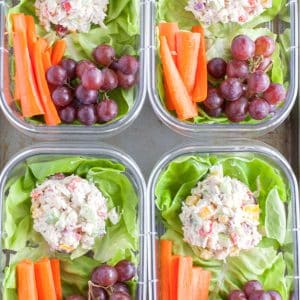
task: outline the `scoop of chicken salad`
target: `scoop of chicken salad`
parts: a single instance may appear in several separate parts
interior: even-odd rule
[[[217,165],[210,168],[209,174],[203,181],[199,181],[196,187],[192,189],[191,194],[188,196],[183,204],[180,219],[182,223],[184,236],[184,240],[191,245],[199,248],[201,258],[206,259],[215,258],[221,260],[229,256],[237,256],[241,250],[249,250],[256,246],[260,241],[262,237],[258,230],[259,220],[259,207],[256,203],[255,196],[245,184],[234,178],[223,175],[223,169],[221,165]]]
[[[39,18],[40,23],[48,32],[52,25],[60,26],[70,31],[88,32],[90,30],[91,24],[95,24],[105,28],[104,22],[106,15],[107,8],[109,0],[36,0],[35,3],[36,13]]]
[[[114,224],[118,223],[119,217],[115,208],[108,212],[106,199],[98,188],[91,182],[78,176],[73,175],[65,177],[62,173],[47,179],[40,185],[37,186],[31,193],[32,206],[31,207],[32,217],[34,221],[33,228],[42,235],[52,249],[69,253],[73,251],[80,246],[86,250],[92,249],[94,244],[95,238],[104,236],[106,232],[106,220],[109,219]]]
[[[209,25],[216,22],[220,22],[224,23],[235,22],[242,24],[247,22],[264,12],[265,9],[272,7],[272,0],[189,0],[187,5],[185,9],[193,13],[196,19],[203,23]]]

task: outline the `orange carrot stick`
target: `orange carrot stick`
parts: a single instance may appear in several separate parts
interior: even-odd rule
[[[170,264],[172,253],[172,242],[168,240],[160,240],[160,281],[161,285],[160,288],[161,296],[160,300],[171,300],[170,295],[170,284],[169,280]]]
[[[168,44],[170,50],[175,63],[176,63],[176,41],[175,36],[176,38],[176,32],[180,31],[179,30],[178,24],[174,22],[161,22],[159,25],[159,30],[160,36],[165,36],[167,40]],[[174,105],[172,101],[172,97],[170,91],[165,79],[164,77],[164,85],[166,101],[166,106],[168,110],[173,110],[175,109]]]
[[[200,275],[200,279],[198,285],[199,283],[200,297],[196,300],[208,300],[209,296],[209,290],[211,278],[211,272],[206,270],[202,270]]]
[[[41,47],[41,49],[43,53],[47,51],[48,47],[48,43],[46,39],[42,38],[39,38],[40,43]]]
[[[192,100],[195,102],[200,102],[204,101],[207,97],[208,82],[207,71],[206,47],[205,42],[205,35],[203,27],[200,25],[193,27],[191,31],[196,32],[201,34],[200,48],[199,49],[198,62],[196,76],[196,80],[194,88],[192,95]]]
[[[165,78],[163,78],[164,88],[165,92],[166,106],[168,110],[175,110],[174,104],[173,104],[171,92],[169,87],[168,86]]]
[[[179,118],[183,120],[192,118],[198,115],[197,107],[192,101],[182,80],[175,64],[172,58],[167,42],[166,37],[162,36],[160,45],[161,49],[161,59],[163,67],[164,75],[168,86],[170,90],[170,94],[176,111]]]
[[[23,14],[13,14],[12,17],[14,34],[13,32],[13,43],[15,55],[17,81],[19,86],[22,114],[25,117],[32,117],[32,116],[44,114],[44,111],[40,101],[38,92],[33,72],[32,65],[30,59],[26,35],[26,25],[25,18]]]
[[[178,282],[178,269],[180,256],[173,256],[171,257],[170,270],[170,299],[175,300],[180,300],[177,298]]]
[[[178,23],[174,22],[161,22],[159,25],[159,30],[160,36],[165,36],[167,40],[168,45],[174,60],[176,63],[176,33],[180,31],[179,30]]]
[[[191,281],[192,289],[192,296],[191,300],[200,300],[201,298],[202,292],[200,288],[200,285],[202,273],[202,269],[199,267],[193,267],[192,272],[192,283]]]
[[[15,74],[14,87],[14,100],[20,100],[20,89],[19,85],[18,76],[19,75]],[[15,73],[17,72],[17,68],[16,67]]]
[[[25,260],[20,262],[16,265],[17,281],[17,286],[18,300],[38,300],[37,288],[36,285],[34,267],[33,261]]]
[[[50,259],[51,268],[54,282],[56,294],[56,298],[57,300],[61,300],[63,299],[62,296],[61,277],[60,274],[60,263],[59,259]]]
[[[51,57],[49,51],[47,51],[43,53],[42,57],[43,63],[43,67],[45,71],[46,73],[48,69],[52,66],[51,61]]]
[[[52,50],[52,58],[51,56],[52,65],[56,65],[59,64],[63,57],[65,52],[66,46],[66,42],[63,40],[57,40]]]
[[[49,48],[48,47],[47,52],[49,52],[50,57],[50,61],[51,60],[53,49],[52,45],[51,47],[50,45]]]
[[[34,263],[34,268],[37,287],[38,297],[39,300],[56,300],[56,295],[53,277],[50,262],[48,258],[45,258],[41,260]]]
[[[33,61],[34,70],[37,82],[40,95],[43,105],[45,112],[45,121],[47,125],[56,125],[61,123],[60,119],[55,106],[52,100],[47,82],[46,77],[46,73],[43,64],[42,39],[40,39],[34,44]]]
[[[191,94],[194,88],[195,84],[196,75],[198,58],[199,53],[200,41],[200,37],[201,37],[199,33],[194,33],[187,31],[180,31],[176,33],[177,64],[177,67],[189,94]]]
[[[25,15],[26,29],[28,45],[29,50],[29,54],[31,54],[33,50],[33,46],[37,40],[35,24],[33,16],[27,15]]]
[[[193,265],[192,258],[190,257],[181,257],[179,258],[178,269],[178,282],[177,295],[178,299],[192,299],[192,288],[191,284],[192,280],[192,271]]]

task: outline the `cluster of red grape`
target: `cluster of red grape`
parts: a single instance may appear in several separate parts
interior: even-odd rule
[[[89,299],[96,300],[131,300],[130,292],[128,287],[126,283],[134,278],[136,274],[136,269],[133,263],[127,260],[122,260],[113,267],[106,264],[100,266],[94,269],[91,275],[91,280],[89,283]],[[85,298],[78,295],[74,295],[69,297],[65,300],[85,300]]]
[[[255,280],[251,280],[253,281],[248,281],[244,286],[242,291],[240,290],[232,290],[228,297],[228,300],[281,300],[282,298],[278,292],[276,291],[264,291],[262,286],[260,282]]]
[[[73,123],[77,118],[83,125],[91,125],[97,123],[104,123],[110,121],[116,117],[118,113],[118,106],[115,100],[108,98],[105,93],[113,90],[119,87],[124,89],[128,89],[136,84],[139,64],[136,58],[130,55],[124,55],[118,59],[116,57],[115,49],[108,45],[100,45],[93,50],[93,57],[96,63],[103,68],[99,69],[94,63],[88,60],[82,60],[77,63],[75,60],[68,58],[63,59],[59,65],[54,65],[47,70],[46,77],[52,91],[52,99],[58,110],[62,122],[68,124]],[[99,102],[100,93],[104,93],[103,99]]]
[[[205,112],[210,116],[217,117],[225,113],[229,120],[233,122],[239,122],[244,120],[248,114],[254,119],[259,120],[263,119],[276,110],[277,105],[286,99],[286,90],[282,84],[272,83],[267,73],[272,69],[272,61],[271,56],[275,50],[275,42],[270,36],[261,36],[254,41],[245,35],[239,35],[234,38],[231,45],[231,52],[233,59],[227,63],[221,58],[214,58],[209,61],[207,66],[208,72],[213,78],[221,81],[219,88],[209,88],[207,98],[203,103]]]

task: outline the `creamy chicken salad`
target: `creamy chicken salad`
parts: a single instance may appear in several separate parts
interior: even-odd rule
[[[73,175],[65,177],[62,173],[48,179],[34,189],[31,193],[33,225],[34,230],[40,233],[44,238],[52,249],[69,253],[73,251],[80,246],[83,249],[87,250],[92,249],[96,237],[101,237],[105,235],[106,231],[106,220],[109,218],[114,225],[119,221],[119,216],[115,208],[108,212],[106,199],[98,188],[91,182],[78,176]]]
[[[50,29],[52,24],[55,25],[60,26],[65,29],[71,31],[87,32],[90,30],[91,24],[95,24],[105,28],[104,22],[106,15],[109,0],[36,0],[35,3],[36,13],[39,18],[40,23],[48,32]]]
[[[180,215],[180,219],[182,223],[184,236],[184,240],[191,245],[199,248],[200,252],[200,256],[204,259],[209,259],[213,258],[222,260],[229,256],[234,256],[238,255],[240,251],[250,249],[254,247],[258,244],[262,237],[258,230],[259,220],[259,207],[253,194],[247,186],[239,180],[223,175],[223,171],[222,166],[218,165],[211,168],[209,174],[205,180],[198,182],[197,186],[191,190],[191,195],[187,197],[182,207],[182,211]]]
[[[272,7],[272,0],[189,0],[187,5],[185,9],[193,13],[196,19],[205,24],[209,25],[216,22],[228,23],[231,22],[236,22],[241,24],[249,21],[264,12],[265,9]]]

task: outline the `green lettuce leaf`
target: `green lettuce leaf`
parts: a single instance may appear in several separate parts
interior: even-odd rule
[[[139,0],[110,0],[107,15],[105,22],[106,28],[101,28],[97,26],[92,26],[91,30],[87,33],[73,33],[69,34],[64,38],[67,44],[67,47],[65,55],[78,61],[82,59],[92,59],[92,50],[98,45],[103,43],[108,44],[114,47],[118,56],[126,54],[130,54],[135,56],[139,55],[138,51],[139,47]],[[124,117],[132,108],[137,94],[137,89],[133,88],[126,90],[118,88],[113,91],[106,93],[106,96],[113,99],[117,102],[119,108],[117,117],[112,122]],[[10,34],[12,33],[12,28],[10,20],[11,13],[22,13],[34,16],[37,24],[39,19],[35,16],[34,0],[21,0],[19,4],[9,10],[7,26]],[[55,32],[46,33],[41,26],[37,25],[37,29],[40,36],[45,36],[52,44],[57,38]],[[44,123],[43,118],[39,117],[27,118],[27,121],[37,125]],[[80,125],[77,121],[72,125]],[[100,123],[95,126],[101,126]]]
[[[113,160],[98,158],[70,156],[71,157],[59,157],[55,160],[45,157],[42,162],[37,162],[35,157],[28,159],[26,169],[23,176],[14,179],[7,188],[8,194],[4,203],[5,207],[4,222],[3,248],[16,251],[15,255],[10,255],[10,264],[5,269],[3,285],[3,300],[17,300],[16,293],[15,266],[17,262],[25,258],[36,260],[44,256],[56,256],[62,260],[62,265],[61,269],[64,295],[67,295],[86,292],[88,279],[93,268],[102,263],[106,262],[112,265],[123,259],[128,259],[137,264],[138,260],[137,254],[139,249],[137,214],[137,207],[138,199],[133,184],[127,176],[125,166]],[[35,186],[56,173],[75,174],[93,182],[101,191],[107,199],[109,209],[116,207],[121,217],[119,223],[114,225],[107,221],[107,233],[102,239],[96,239],[92,257],[83,255],[87,252],[79,249],[70,255],[66,255],[50,252],[49,247],[40,234],[36,233],[32,227],[33,223],[30,210],[31,206],[30,192]],[[133,280],[131,286],[133,293],[136,288],[136,284]]]
[[[286,222],[285,209],[284,205],[279,196],[277,189],[272,189],[269,193],[266,200],[265,229],[267,237],[272,238],[276,240],[281,244],[283,244],[285,240],[286,232]]]
[[[275,290],[281,294],[282,298],[283,299],[289,299],[288,279],[285,277],[286,267],[286,262],[282,254],[283,253],[279,253],[276,259],[273,263],[273,265],[264,272],[259,278],[261,282],[266,290]]]
[[[245,155],[193,155],[180,157],[169,163],[160,175],[155,188],[156,205],[160,215],[162,223],[158,227],[163,239],[170,239],[173,243],[173,253],[193,257],[194,264],[212,271],[212,280],[210,288],[210,299],[227,299],[228,293],[234,289],[240,289],[247,280],[260,280],[266,289],[274,289],[279,291],[283,299],[288,300],[289,293],[292,289],[292,282],[289,278],[293,273],[293,246],[290,234],[291,218],[291,213],[285,214],[286,206],[291,208],[289,190],[284,178],[278,169],[264,159],[252,154]],[[242,251],[237,257],[228,257],[226,261],[212,260],[204,260],[199,257],[199,250],[183,241],[182,225],[179,217],[183,200],[190,194],[192,188],[208,174],[210,167],[217,164],[222,165],[224,174],[244,182],[256,196],[260,209],[260,227],[263,237],[258,246],[248,251]],[[163,224],[166,231],[163,231]]]

